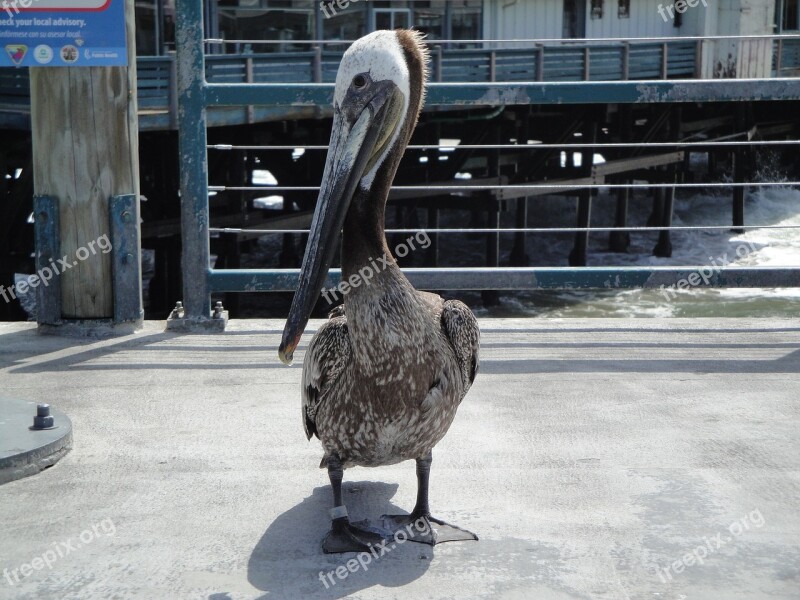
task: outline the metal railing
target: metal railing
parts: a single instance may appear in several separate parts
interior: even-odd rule
[[[185,319],[199,321],[210,319],[210,297],[213,292],[290,291],[297,287],[298,269],[210,269],[210,231],[209,192],[224,190],[317,190],[317,186],[291,187],[240,187],[208,186],[208,150],[230,150],[246,148],[232,145],[207,146],[206,123],[208,108],[224,106],[311,107],[330,106],[333,86],[325,83],[223,83],[205,80],[208,69],[204,49],[201,0],[178,0],[176,39],[180,40],[177,57],[178,105],[181,178],[182,257]],[[585,82],[581,81],[461,82],[434,82],[430,84],[426,103],[431,106],[483,107],[540,104],[663,103],[775,99],[800,100],[800,79],[780,77],[774,78],[703,80],[682,79],[666,80]],[[699,266],[673,267],[415,268],[403,270],[415,286],[425,289],[513,290],[545,288],[646,288],[670,286],[696,273]],[[437,186],[436,193],[467,190],[493,193],[498,197],[528,197],[562,189],[631,188],[636,184],[615,184],[605,181],[602,168],[579,182],[508,185],[494,183]],[[800,286],[800,272],[797,268],[725,267],[717,269],[701,284],[707,286],[769,287]],[[741,141],[694,142],[665,143],[671,150],[749,143]],[[397,186],[393,193],[430,193],[431,186]],[[502,229],[491,227],[468,231],[507,232],[543,232],[541,228]],[[593,143],[558,146],[567,150],[585,150],[609,145]],[[710,184],[656,184],[646,187],[706,187]],[[339,282],[340,270],[332,269],[326,285],[333,287]],[[513,145],[515,149],[534,152],[547,146],[543,145]],[[561,230],[588,235],[595,227],[562,228]],[[718,184],[741,191],[751,183],[738,182]],[[603,231],[634,231],[642,228],[603,228]],[[302,232],[306,229],[284,228],[268,232]],[[429,231],[445,234],[455,230],[435,227]],[[667,231],[676,227],[663,226],[646,230]]]
[[[673,40],[664,42],[631,40],[626,42],[611,42],[606,44],[541,42],[531,43],[521,48],[446,48],[438,44],[432,47],[431,80],[437,82],[560,81],[635,80],[697,77],[701,74],[699,60],[702,41]],[[211,83],[253,83],[257,82],[334,83],[343,50],[338,42],[329,50],[324,42],[306,51],[207,55],[206,78]]]
[[[447,41],[432,41],[431,81],[439,83],[459,83],[659,80],[703,78],[703,57],[710,54],[715,43],[769,44],[771,48],[770,76],[781,78],[800,74],[800,37],[789,35],[767,36],[717,36],[666,38],[551,40],[526,40],[513,42],[514,48],[497,41],[483,40],[478,48],[449,48]],[[310,41],[297,43],[308,46],[308,50],[207,55],[205,61],[206,80],[210,83],[332,83],[345,45],[342,41]],[[141,128],[145,130],[173,128],[177,126],[176,63],[174,53],[163,56],[142,56],[137,59],[138,88]],[[19,114],[27,111],[30,101],[27,69],[0,68],[0,123],[19,126]],[[292,111],[280,109],[283,105],[257,112],[251,105],[245,112],[212,108],[208,124],[216,126],[288,118]],[[236,44],[235,41],[205,40],[207,47]],[[267,46],[285,42],[250,40],[249,44]]]

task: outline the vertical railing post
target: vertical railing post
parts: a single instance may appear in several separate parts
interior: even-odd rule
[[[662,42],[662,51],[661,74],[661,79],[667,79],[668,73],[668,42]]]
[[[496,82],[496,51],[492,50],[490,53],[489,74],[489,82]]]
[[[177,0],[176,29],[177,88],[178,98],[178,131],[180,167],[181,216],[183,299],[185,321],[194,322],[210,320],[210,295],[209,278],[210,262],[207,150],[205,88],[205,64],[203,52],[203,19],[202,0]]]
[[[544,81],[544,52],[545,48],[543,44],[536,44],[537,55],[536,56],[536,81]]]
[[[252,56],[247,56],[245,63],[245,79],[246,83],[250,84],[254,82],[254,69],[253,60]],[[246,110],[246,115],[247,123],[250,124],[254,123],[254,105],[247,105]]]
[[[586,46],[584,49],[584,58],[583,81],[589,81],[590,77],[590,47]]]
[[[776,68],[776,78],[781,76],[782,63],[783,43],[782,38],[777,38],[777,45]]]
[[[170,128],[175,130],[178,124],[177,117],[178,106],[177,89],[177,63],[176,56],[174,51],[170,51],[167,55],[169,59],[168,68],[168,104]]]
[[[322,83],[322,49],[321,45],[314,46],[314,55],[312,61],[313,83]]]
[[[694,78],[702,78],[702,64],[703,58],[704,40],[696,40],[695,53],[695,57]]]
[[[623,44],[622,67],[622,80],[626,81],[629,79],[630,65],[630,44],[627,40]]]
[[[435,54],[436,81],[441,83],[443,80],[443,50],[441,44],[437,44]]]

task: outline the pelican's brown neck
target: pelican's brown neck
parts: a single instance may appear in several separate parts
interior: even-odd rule
[[[403,121],[402,127],[394,145],[380,167],[368,191],[359,187],[353,198],[343,227],[341,261],[344,278],[349,277],[363,267],[382,256],[387,256],[392,265],[396,264],[387,243],[385,235],[385,209],[392,183],[414,130],[424,102],[424,95],[427,72],[428,52],[422,41],[422,37],[418,32],[407,30],[397,30],[396,34],[403,51],[409,74],[409,98],[408,109]]]

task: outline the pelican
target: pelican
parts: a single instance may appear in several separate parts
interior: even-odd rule
[[[296,291],[282,337],[278,356],[289,365],[324,283],[341,233],[342,280],[351,283],[342,308],[336,308],[311,341],[304,359],[301,389],[303,422],[308,440],[316,434],[325,450],[320,468],[327,467],[333,493],[332,526],[323,543],[323,551],[330,553],[368,550],[405,526],[411,540],[432,545],[446,541],[477,540],[475,534],[432,517],[429,507],[428,489],[433,447],[444,437],[477,373],[479,336],[477,320],[465,304],[416,290],[402,273],[388,247],[384,231],[384,213],[389,190],[423,105],[428,54],[420,33],[409,30],[376,31],[356,41],[343,55],[335,83],[333,127],[322,182]],[[414,458],[418,482],[417,502],[410,515],[382,515],[383,528],[350,522],[342,497],[343,470],[349,467],[390,465]]]

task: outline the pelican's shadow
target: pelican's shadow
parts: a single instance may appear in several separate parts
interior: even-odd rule
[[[341,598],[376,585],[395,587],[404,585],[422,576],[427,570],[433,555],[433,548],[427,545],[411,542],[400,544],[390,541],[385,552],[375,551],[381,557],[362,555],[363,567],[360,563],[342,578],[337,577],[336,570],[360,555],[353,553],[327,555],[322,552],[321,543],[330,526],[328,515],[332,497],[330,485],[314,488],[312,495],[279,516],[267,529],[252,552],[248,565],[248,579],[251,585],[267,593],[266,598]],[[395,505],[390,501],[398,489],[398,484],[362,481],[343,483],[343,497],[352,521],[368,519],[372,525],[379,524],[379,517],[383,514],[407,513],[407,509]]]

